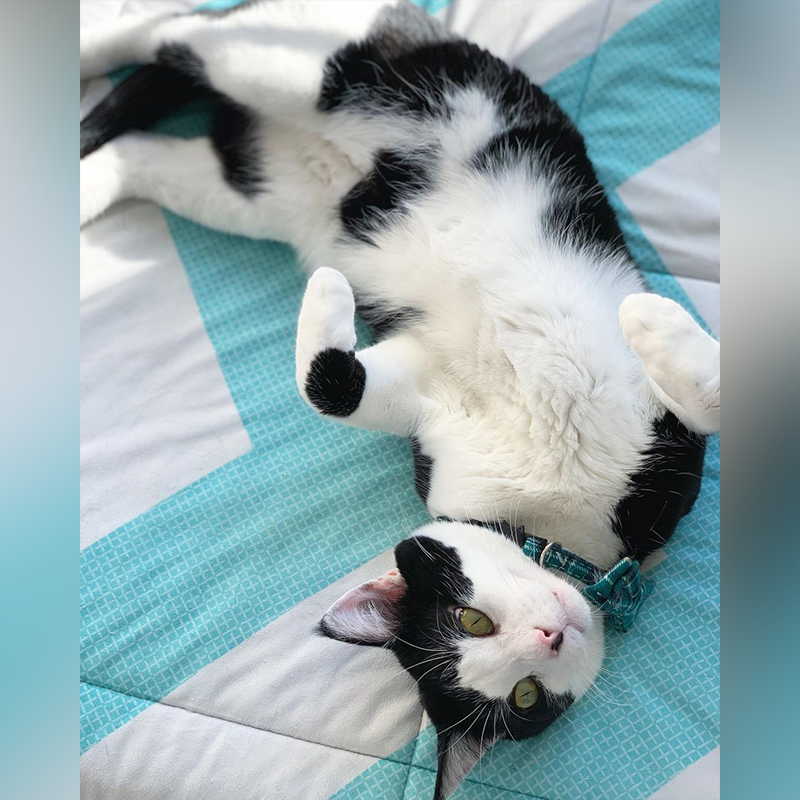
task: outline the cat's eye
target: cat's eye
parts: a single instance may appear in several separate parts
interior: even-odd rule
[[[526,709],[533,707],[539,701],[539,690],[537,685],[532,678],[528,677],[519,681],[516,685],[514,691],[514,701],[517,708]]]
[[[460,608],[456,610],[457,619],[463,628],[474,636],[485,636],[494,633],[494,625],[490,619],[484,613],[472,608]]]

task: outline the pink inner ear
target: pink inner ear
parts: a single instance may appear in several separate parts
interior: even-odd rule
[[[393,603],[400,599],[407,587],[404,579],[397,569],[393,569],[373,581],[368,582],[364,588],[370,588],[384,595],[386,600]]]
[[[392,606],[401,598],[406,589],[406,584],[398,570],[394,569],[379,577],[363,584],[347,593],[334,604],[334,608],[341,610],[350,610],[361,605],[368,600],[379,606]]]
[[[349,591],[333,604],[323,618],[324,629],[327,635],[345,641],[356,643],[385,643],[391,640],[398,621],[396,606],[406,589],[406,583],[398,570],[394,569],[379,577],[367,582]]]

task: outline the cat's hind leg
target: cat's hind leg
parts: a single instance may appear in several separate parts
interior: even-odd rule
[[[102,213],[111,205],[123,199],[133,198],[150,200],[192,220],[223,231],[258,238],[277,238],[278,230],[271,230],[269,217],[265,218],[261,205],[231,186],[223,177],[223,169],[210,138],[183,139],[148,133],[129,133],[117,138],[80,161],[80,221],[82,226]]]
[[[169,14],[150,17],[123,17],[105,25],[81,31],[81,79],[95,77],[129,64],[160,64],[193,76],[197,81],[237,102],[262,113],[295,117],[305,111],[313,111],[322,83],[326,63],[330,56],[350,41],[363,38],[390,0],[344,0],[334,3],[303,0],[269,0],[265,2],[246,3],[224,14],[205,13]]]
[[[222,231],[258,239],[273,239],[293,244],[305,260],[316,262],[329,251],[339,231],[338,199],[361,177],[348,160],[320,138],[286,124],[264,120],[255,122],[256,129],[237,143],[231,135],[232,126],[212,127],[212,137],[185,139],[143,132],[129,133],[118,137],[81,159],[81,226],[126,197],[149,200],[201,224]]]
[[[309,280],[299,317],[296,356],[296,378],[301,394],[314,409],[326,416],[334,417],[354,426],[380,430],[404,436],[413,435],[422,412],[424,401],[417,388],[417,377],[424,369],[424,354],[414,338],[401,333],[356,353],[356,335],[354,327],[355,302],[349,283],[341,272],[324,267],[315,271]]]
[[[655,294],[641,293],[627,296],[620,307],[619,318],[623,333],[630,346],[644,363],[654,395],[690,429],[700,433],[713,433],[720,429],[720,344],[703,330],[681,306],[673,301]]]

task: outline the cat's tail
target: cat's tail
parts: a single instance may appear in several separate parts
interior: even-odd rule
[[[209,89],[191,75],[166,65],[153,64],[140,67],[117,86],[80,122],[80,159],[127,131],[145,129],[172,113],[184,104],[210,93]]]

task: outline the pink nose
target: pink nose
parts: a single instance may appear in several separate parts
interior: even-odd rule
[[[564,638],[563,631],[559,630],[555,631],[546,630],[538,627],[533,629],[536,637],[544,644],[550,647],[553,652],[557,653],[559,648],[562,643]]]

